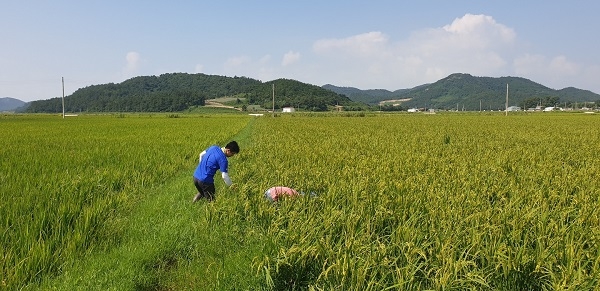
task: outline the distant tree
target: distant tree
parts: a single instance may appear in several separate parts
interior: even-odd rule
[[[546,97],[534,98],[528,98],[524,100],[520,104],[520,106],[524,109],[530,108],[534,108],[538,106],[544,107],[548,107],[555,106],[559,105],[560,101],[559,97],[551,96],[544,96]]]
[[[79,89],[69,96],[65,97],[65,106],[67,111],[110,112],[134,111],[139,112],[168,112],[185,110],[191,106],[203,106],[206,99],[224,96],[245,96],[247,103],[255,105],[260,104],[267,108],[272,108],[273,83],[276,89],[276,107],[293,106],[322,111],[327,110],[327,106],[339,104],[343,105],[352,102],[346,97],[320,87],[303,83],[293,80],[281,79],[267,83],[244,77],[228,77],[200,74],[170,73],[157,76],[145,76],[132,78],[119,84],[111,83],[91,86]],[[62,108],[60,99],[47,100],[34,102],[26,112],[61,112]],[[242,104],[241,98],[236,98],[236,104]]]

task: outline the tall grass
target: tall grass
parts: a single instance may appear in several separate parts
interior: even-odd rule
[[[599,181],[600,161],[594,157],[595,145],[600,144],[599,120],[595,117],[576,115],[479,116],[468,115],[400,116],[354,118],[294,118],[264,119],[257,125],[255,146],[249,155],[260,164],[249,163],[240,165],[259,185],[253,192],[278,184],[289,185],[305,191],[317,191],[318,198],[284,202],[269,216],[261,208],[244,215],[255,216],[271,240],[272,252],[254,264],[274,290],[300,289],[382,290],[388,288],[403,290],[555,290],[559,289],[590,290],[598,287],[600,238]]]
[[[161,116],[140,116],[132,115],[125,118],[116,118],[112,116],[82,116],[64,119],[54,116],[19,115],[15,116],[5,116],[0,119],[0,157],[0,197],[2,202],[0,209],[2,235],[0,241],[2,260],[1,266],[2,287],[17,289],[28,283],[40,281],[43,277],[61,272],[64,263],[99,250],[107,249],[121,242],[127,225],[127,214],[141,197],[149,190],[196,163],[198,153],[208,145],[218,142],[224,142],[247,123],[248,118],[236,116],[213,118],[201,118],[193,117],[172,119]]]
[[[161,137],[154,151],[162,153],[145,159],[133,153],[149,146],[137,134],[115,125],[114,120],[100,118],[86,121],[95,124],[98,141],[87,146],[81,156],[99,157],[82,169],[94,169],[95,164],[104,165],[102,178],[82,176],[81,181],[93,180],[100,194],[86,194],[91,198],[89,214],[104,213],[101,217],[78,215],[73,220],[82,224],[89,219],[96,227],[82,248],[62,256],[61,261],[87,253],[79,265],[63,265],[53,260],[36,260],[44,271],[37,276],[49,275],[52,264],[64,275],[46,289],[185,290],[596,290],[600,284],[600,216],[599,181],[600,161],[595,156],[600,139],[600,120],[595,115],[539,114],[511,116],[467,114],[343,116],[297,114],[258,118],[249,123],[246,117],[215,118],[211,127],[211,118],[140,118],[139,124],[132,118],[116,119],[128,127],[157,127]],[[191,175],[199,150],[210,144],[193,145],[195,127],[207,129],[202,136],[212,136],[211,140],[225,141],[246,124],[246,129],[235,136],[244,140],[242,152],[234,158],[231,175],[237,187],[226,190],[218,180],[215,203],[190,204]],[[316,191],[317,196],[285,199],[274,206],[262,197],[265,188],[282,184],[306,192]],[[153,176],[146,182],[126,182],[123,176],[136,176],[125,158],[118,158],[121,148],[126,156],[141,160],[134,168],[149,162],[153,168],[168,167],[161,176]],[[78,197],[67,182],[47,189]],[[43,235],[42,226],[29,230],[33,238]],[[116,142],[123,145],[104,152],[100,149]],[[3,162],[2,169],[18,167],[17,162]],[[76,235],[55,244],[64,248]],[[20,242],[14,233],[15,240],[2,244],[3,248]],[[13,199],[7,192],[3,190],[2,201]],[[135,198],[150,193],[144,202]],[[59,208],[63,203],[44,202]],[[16,123],[28,124],[28,117]],[[105,165],[101,159],[114,159]]]

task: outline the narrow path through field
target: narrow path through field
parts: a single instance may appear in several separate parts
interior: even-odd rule
[[[125,234],[121,244],[105,252],[96,252],[69,266],[65,266],[64,272],[58,277],[43,283],[39,290],[216,290],[224,276],[232,273],[240,278],[253,276],[253,271],[248,268],[252,259],[251,252],[232,251],[231,244],[222,242],[224,236],[231,236],[230,230],[214,224],[206,215],[218,204],[202,201],[195,204],[191,202],[196,190],[193,185],[191,175],[194,169],[182,169],[181,173],[165,182],[161,187],[148,191],[136,208],[127,219]],[[251,119],[245,128],[232,137],[240,143],[242,151],[251,144],[250,139],[253,121]],[[220,195],[235,195],[234,190],[217,187]],[[249,248],[238,245],[235,249]],[[223,271],[225,267],[236,270]],[[247,243],[243,240],[235,243]],[[219,144],[225,141],[214,141]],[[30,286],[29,290],[38,287]]]

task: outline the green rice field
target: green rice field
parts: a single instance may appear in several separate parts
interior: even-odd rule
[[[84,115],[65,118],[55,115],[0,115],[0,281],[0,290],[509,290],[596,290],[600,289],[600,119],[597,114],[558,113],[524,113],[507,116],[497,113],[385,114],[380,113],[297,114],[255,117],[242,114],[223,113]],[[190,203],[196,191],[191,176],[201,151],[213,144],[222,145],[236,139],[242,151],[230,159],[230,175],[235,185],[228,189],[216,175],[217,201]],[[270,204],[262,192],[275,185],[287,185],[305,193],[317,193]]]

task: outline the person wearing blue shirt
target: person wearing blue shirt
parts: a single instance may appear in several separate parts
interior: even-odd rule
[[[236,141],[230,141],[225,147],[221,147],[214,145],[199,154],[199,163],[193,175],[194,184],[198,192],[193,199],[193,203],[205,197],[209,201],[213,201],[215,197],[214,175],[218,169],[221,173],[222,178],[227,186],[231,186],[233,184],[228,174],[228,158],[233,156],[239,152],[239,147]]]

